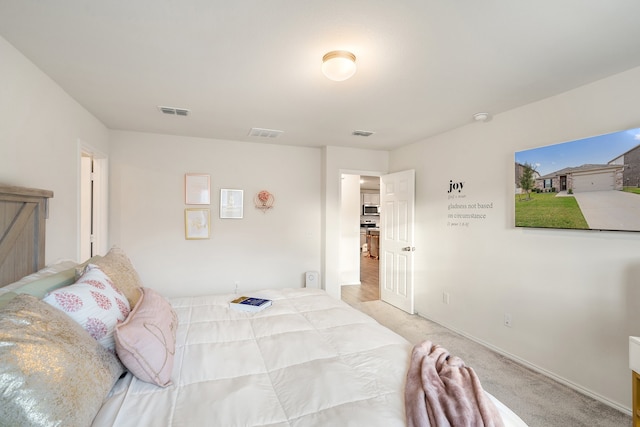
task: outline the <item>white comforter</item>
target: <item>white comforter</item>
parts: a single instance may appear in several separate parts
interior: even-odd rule
[[[117,383],[94,421],[94,426],[320,426],[405,426],[403,393],[412,345],[397,334],[379,325],[376,321],[319,290],[307,289],[287,289],[256,292],[251,295],[271,299],[274,305],[258,313],[247,313],[228,309],[228,303],[235,295],[225,295],[171,299],[179,318],[175,363],[172,377],[173,385],[163,388],[140,381],[129,373]],[[509,416],[515,415],[502,405],[499,409]]]

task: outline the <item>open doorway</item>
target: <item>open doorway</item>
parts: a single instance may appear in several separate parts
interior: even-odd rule
[[[80,238],[79,253],[79,257],[80,261],[84,261],[94,255],[94,248],[93,242],[94,238],[93,230],[94,226],[93,213],[94,208],[93,197],[94,193],[93,188],[93,158],[89,153],[83,152],[81,155],[80,194],[80,230],[79,234]]]
[[[364,252],[369,252],[369,257],[378,260],[379,299],[405,311],[410,314],[414,314],[414,253],[416,249],[414,241],[415,177],[415,170],[406,170],[387,174],[381,174],[378,178],[380,187],[377,198],[360,189],[358,184],[354,183],[353,175],[343,175],[339,227],[341,235],[340,240],[340,248],[338,252],[341,294],[346,302],[356,306],[363,300],[372,297],[364,295],[360,276],[355,281],[352,257],[359,261],[363,258]],[[377,239],[366,240],[368,248],[359,255],[357,235],[364,228],[372,228],[367,234],[377,233]],[[351,296],[345,295],[345,285],[359,285],[360,288],[347,288],[360,293]],[[366,223],[370,218],[375,225],[364,227],[362,221]],[[367,209],[367,202],[372,205]],[[379,203],[377,210],[374,203]],[[361,204],[361,212],[357,206]],[[360,218],[359,228],[357,218]]]
[[[82,262],[95,255],[105,255],[107,248],[107,178],[108,165],[106,156],[80,141],[79,146],[80,156],[79,187],[79,207],[78,260]]]
[[[343,188],[342,196],[343,221],[348,223],[341,226],[343,239],[341,243],[342,251],[349,254],[357,252],[357,257],[352,257],[357,265],[353,266],[357,271],[357,280],[342,281],[341,294],[343,300],[351,305],[380,299],[379,277],[380,273],[379,257],[380,215],[380,176],[357,175],[343,178],[343,186],[349,186],[354,178],[358,184],[357,193],[353,189]],[[358,230],[358,247],[348,231],[354,228]],[[355,210],[356,215],[348,215]],[[349,266],[344,267],[348,270]]]

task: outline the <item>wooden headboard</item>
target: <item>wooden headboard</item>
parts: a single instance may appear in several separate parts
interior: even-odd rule
[[[48,215],[48,199],[53,197],[52,191],[38,189],[0,185],[0,288],[38,270],[45,266],[45,220]]]

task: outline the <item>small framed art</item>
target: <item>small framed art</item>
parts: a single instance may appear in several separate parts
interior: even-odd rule
[[[226,218],[239,219],[243,218],[243,190],[229,189],[221,189],[220,198],[220,218]]]
[[[187,240],[198,239],[209,239],[210,235],[210,209],[194,208],[187,208],[185,211],[185,237]]]
[[[195,174],[189,173],[185,175],[185,204],[190,205],[206,205],[210,204],[210,176],[206,174]]]

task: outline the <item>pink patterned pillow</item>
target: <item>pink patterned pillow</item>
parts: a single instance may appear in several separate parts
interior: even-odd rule
[[[84,273],[75,284],[58,289],[49,293],[43,300],[52,306],[61,310],[78,323],[95,339],[108,350],[115,352],[115,345],[113,335],[117,323],[124,320],[129,315],[130,307],[126,297],[113,283],[101,269],[93,264],[89,264]]]
[[[171,384],[171,375],[173,367],[175,350],[177,321],[177,315],[167,300],[151,288],[142,288],[142,295],[127,319],[116,326],[115,335],[116,352],[123,364],[139,379],[151,383],[164,387]]]

